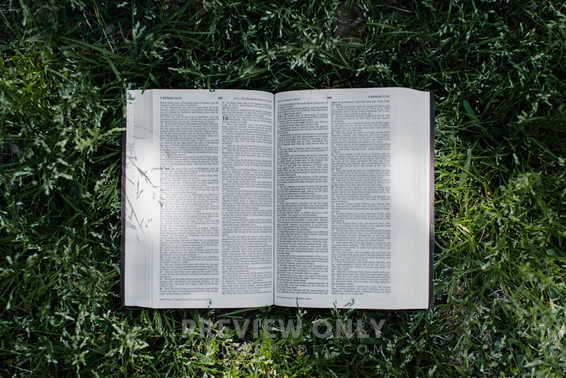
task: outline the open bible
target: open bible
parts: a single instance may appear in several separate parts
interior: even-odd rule
[[[433,101],[431,92],[400,88],[370,88],[292,91],[275,94],[251,90],[132,90],[127,92],[127,108],[122,201],[123,232],[122,259],[122,293],[124,306],[156,308],[220,308],[255,307],[267,305],[380,309],[428,309],[432,298],[433,198],[433,150],[434,118]]]

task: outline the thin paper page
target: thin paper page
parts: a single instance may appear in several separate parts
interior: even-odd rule
[[[152,225],[128,232],[130,240],[142,232],[151,231],[151,251],[142,252],[151,256],[150,268],[126,270],[129,286],[142,285],[147,281],[151,282],[151,308],[251,307],[272,304],[273,264],[273,95],[264,92],[227,90],[214,92],[193,90],[153,90],[151,131],[153,142],[142,151],[147,164],[135,168],[140,172],[154,171],[152,195],[145,195],[143,203],[137,202],[134,210],[142,209],[151,213]],[[126,261],[135,262],[139,252],[126,242]],[[139,272],[150,273],[141,277]]]
[[[277,231],[276,270],[276,305],[315,307],[350,306],[357,308],[426,308],[428,299],[428,235],[420,228],[428,228],[428,186],[430,134],[429,107],[429,93],[402,89],[377,89],[293,91],[276,95],[277,153],[278,168],[276,209]]]

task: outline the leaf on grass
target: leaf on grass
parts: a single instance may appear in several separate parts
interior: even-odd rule
[[[465,182],[468,176],[469,172],[470,165],[471,161],[471,149],[467,149],[467,158],[463,168],[463,170],[460,176],[459,181],[459,186],[462,186]]]
[[[466,112],[471,119],[475,121],[478,121],[477,115],[476,115],[468,101],[464,100],[463,103]]]

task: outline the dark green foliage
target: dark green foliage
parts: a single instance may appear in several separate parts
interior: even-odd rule
[[[16,376],[362,376],[565,376],[566,367],[565,336],[566,267],[566,7],[559,1],[361,1],[357,4],[337,1],[203,1],[119,2],[38,1],[0,3],[0,310],[0,376]],[[121,151],[124,90],[131,88],[245,88],[271,91],[368,86],[401,86],[433,90],[436,101],[436,210],[435,305],[431,311],[420,313],[269,308],[240,311],[153,310],[131,311],[123,309],[119,298]],[[233,328],[223,335],[214,330],[209,337],[181,336],[181,319],[301,319],[306,326],[298,337],[286,338],[276,329],[274,338],[237,337]],[[386,319],[381,338],[316,338],[311,327],[316,320],[330,321],[350,319]]]

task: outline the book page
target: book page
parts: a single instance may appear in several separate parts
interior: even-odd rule
[[[273,95],[265,92],[230,90],[150,90],[143,94],[139,91],[129,91],[128,113],[130,117],[130,102],[135,104],[134,117],[128,119],[127,205],[125,305],[160,308],[249,307],[273,304]]]
[[[276,278],[275,301],[277,305],[312,307],[340,307],[397,309],[428,308],[429,270],[430,163],[430,93],[394,88],[297,91],[276,94],[276,156],[277,166],[276,189]]]

